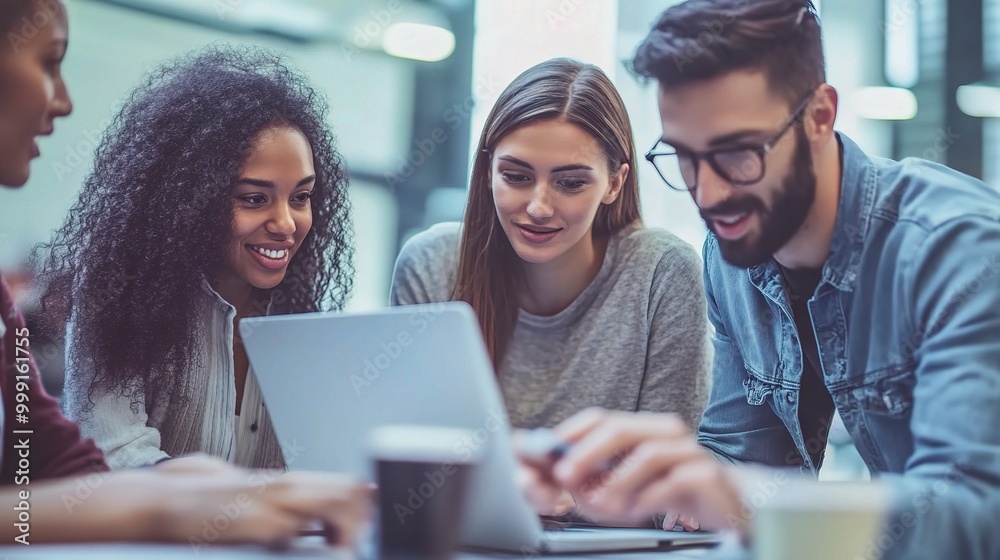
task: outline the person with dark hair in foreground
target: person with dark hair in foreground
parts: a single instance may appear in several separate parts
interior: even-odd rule
[[[336,529],[329,534],[337,543],[350,544],[367,518],[367,488],[334,475],[314,473],[279,474],[241,470],[213,457],[195,456],[169,461],[152,468],[109,473],[101,453],[90,440],[81,440],[78,428],[60,414],[57,403],[43,390],[31,354],[31,335],[0,278],[0,388],[3,412],[0,417],[3,440],[0,484],[0,541],[29,544],[42,542],[120,540],[177,541],[202,546],[212,543],[243,542],[273,543],[296,537],[301,529],[319,520]],[[24,18],[34,22],[45,21],[34,35],[0,45],[0,143],[0,185],[17,188],[28,182],[31,160],[40,153],[36,138],[53,133],[55,120],[69,114],[73,108],[60,69],[68,44],[68,26],[64,6],[57,0],[25,0],[5,3],[0,10],[0,29],[7,38],[9,29]],[[229,515],[226,528],[215,532],[205,532],[219,515],[236,508],[238,515]]]
[[[192,452],[206,452],[249,468],[280,468],[292,442],[278,442],[235,324],[242,318],[257,315],[308,312],[342,307],[353,277],[346,172],[325,119],[325,102],[300,75],[289,70],[280,58],[263,50],[221,47],[194,52],[158,69],[130,97],[98,148],[94,167],[66,221],[50,241],[39,281],[47,288],[41,299],[56,325],[68,316],[66,411],[105,452],[112,468],[141,466]]]
[[[669,187],[690,192],[711,232],[703,246],[708,314],[714,328],[715,358],[710,402],[695,436],[675,417],[588,410],[564,422],[556,431],[575,446],[551,471],[557,485],[572,491],[593,483],[600,486],[583,510],[640,516],[663,510],[692,517],[703,527],[747,531],[741,495],[749,469],[729,463],[788,467],[815,474],[822,466],[831,417],[838,411],[872,474],[894,492],[889,515],[872,553],[885,558],[958,558],[982,560],[1000,558],[1000,536],[994,530],[1000,514],[1000,204],[1000,193],[978,180],[929,161],[872,158],[834,128],[839,94],[826,83],[818,17],[810,0],[690,0],[666,10],[634,55],[634,70],[658,81],[662,136],[647,155]],[[624,454],[630,457],[614,475],[594,482],[599,464]]]

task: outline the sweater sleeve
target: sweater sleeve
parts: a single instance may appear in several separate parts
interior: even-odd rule
[[[108,467],[100,450],[92,441],[82,439],[79,427],[63,416],[56,400],[46,393],[35,363],[31,356],[30,333],[20,312],[14,304],[6,284],[0,277],[0,308],[6,328],[0,351],[0,361],[4,410],[4,444],[0,484],[22,483],[26,480],[39,480],[106,471]],[[15,430],[31,431],[29,434],[14,434]]]
[[[709,382],[710,355],[705,298],[702,285],[700,259],[696,252],[686,244],[678,244],[664,252],[655,270],[649,296],[648,318],[650,326],[645,368],[638,406],[638,411],[672,412],[680,416],[693,430],[697,427],[706,404]]]
[[[404,244],[395,264],[390,294],[390,305],[394,306],[416,304],[444,302],[450,300],[457,268],[460,224],[449,222],[436,225],[416,235]]]
[[[112,391],[96,390],[92,396],[88,394],[95,378],[95,373],[89,365],[89,360],[74,353],[72,322],[67,330],[65,409],[68,415],[79,423],[82,431],[87,437],[91,437],[106,454],[108,465],[113,469],[130,468],[151,465],[170,456],[161,449],[161,435],[157,429],[149,425],[143,395],[136,389],[124,394]]]

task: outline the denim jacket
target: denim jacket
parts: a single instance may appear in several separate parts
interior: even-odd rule
[[[895,491],[890,514],[873,549],[887,558],[1000,559],[1000,339],[1000,193],[977,180],[940,165],[917,159],[894,161],[866,156],[850,139],[839,134],[842,150],[842,182],[834,235],[818,288],[807,304],[815,332],[798,333],[778,265],[773,261],[748,269],[732,266],[721,258],[716,238],[710,234],[703,249],[709,318],[715,327],[713,389],[699,429],[699,442],[724,460],[795,467],[816,473],[808,450],[825,443],[825,434],[802,434],[798,406],[803,360],[799,336],[815,336],[824,379],[838,411],[869,469]]]

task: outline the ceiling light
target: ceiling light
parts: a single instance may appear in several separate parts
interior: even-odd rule
[[[985,118],[1000,118],[1000,87],[979,83],[960,86],[957,90],[956,95],[957,105],[964,114],[971,116]]]
[[[446,59],[453,53],[455,46],[455,35],[449,30],[438,26],[419,23],[401,22],[392,24],[385,30],[382,40],[383,51],[393,56],[427,62],[436,62]]]

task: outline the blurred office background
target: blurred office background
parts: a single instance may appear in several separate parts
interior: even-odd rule
[[[351,309],[370,309],[385,306],[395,254],[404,238],[435,222],[460,219],[466,193],[470,153],[493,101],[514,76],[533,64],[554,56],[569,56],[600,65],[615,81],[630,111],[640,156],[660,134],[654,84],[638,82],[624,66],[660,12],[677,1],[647,0],[68,0],[72,44],[63,70],[76,105],[72,116],[57,123],[57,133],[44,141],[28,187],[15,191],[0,190],[0,267],[17,283],[32,245],[47,239],[73,201],[88,170],[96,142],[129,91],[159,62],[211,42],[256,44],[282,51],[328,95],[333,126],[352,175],[357,275]],[[1000,187],[1000,0],[822,0],[819,6],[825,35],[829,82],[841,92],[839,127],[873,155],[897,158],[916,156],[939,161]],[[706,232],[688,195],[670,191],[640,157],[639,175],[644,216],[648,226],[668,228],[699,248]],[[58,349],[46,356],[58,370]],[[47,380],[57,392],[59,379]]]

